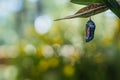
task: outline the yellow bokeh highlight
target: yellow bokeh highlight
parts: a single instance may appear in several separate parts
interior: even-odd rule
[[[58,67],[59,63],[59,59],[54,57],[53,56],[50,60],[49,58],[49,63],[50,67],[54,68]]]
[[[25,44],[21,39],[21,42],[19,42],[18,47],[18,51],[20,51],[20,55],[25,55],[24,48]]]
[[[37,56],[42,57],[43,57],[42,50],[39,48],[38,47],[36,54]]]
[[[74,53],[69,57],[72,62],[76,62],[80,59],[80,55],[75,53]]]
[[[65,67],[64,65],[63,71],[64,75],[68,77],[69,77],[73,76],[75,72],[75,68],[71,65],[66,65]]]
[[[48,70],[49,66],[48,60],[43,59],[41,60],[40,61],[38,67],[40,71],[40,72],[44,72]]]
[[[52,42],[55,44],[62,44],[63,42],[62,38],[59,36],[54,38],[53,38]]]
[[[111,45],[112,41],[113,38],[111,37],[105,37],[107,38],[103,38],[102,43],[103,43],[105,47],[107,47]]]

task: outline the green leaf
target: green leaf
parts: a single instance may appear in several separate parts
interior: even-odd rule
[[[120,18],[120,6],[116,0],[104,0],[104,1],[108,8],[110,8],[110,10],[114,13]]]
[[[88,5],[98,3],[103,3],[103,0],[71,0],[72,4],[73,3],[84,5]]]
[[[104,4],[90,4],[92,5],[88,5],[88,6],[81,9],[77,12],[74,14],[82,14],[79,16],[85,18],[88,17],[93,16],[94,15],[105,11],[108,10],[107,6]]]
[[[66,19],[79,18],[79,17],[84,18],[86,18],[94,15],[105,11],[108,10],[108,9],[105,4],[93,4],[89,5],[81,9],[73,15],[68,16],[60,19],[56,19],[55,21]]]

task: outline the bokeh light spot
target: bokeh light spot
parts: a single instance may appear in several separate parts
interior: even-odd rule
[[[52,20],[50,16],[46,15],[42,15],[42,16],[37,17],[34,24],[35,26],[36,33],[37,32],[40,34],[44,34],[48,32],[52,25]]]

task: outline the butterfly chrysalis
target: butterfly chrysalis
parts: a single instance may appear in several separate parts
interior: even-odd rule
[[[94,36],[94,32],[96,27],[95,24],[91,19],[92,18],[90,18],[86,25],[86,42],[91,42],[89,41],[93,40]]]

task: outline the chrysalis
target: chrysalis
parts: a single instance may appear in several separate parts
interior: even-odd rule
[[[90,42],[94,37],[95,26],[96,28],[95,24],[91,19],[90,17],[90,20],[87,22],[86,27],[86,42]]]

